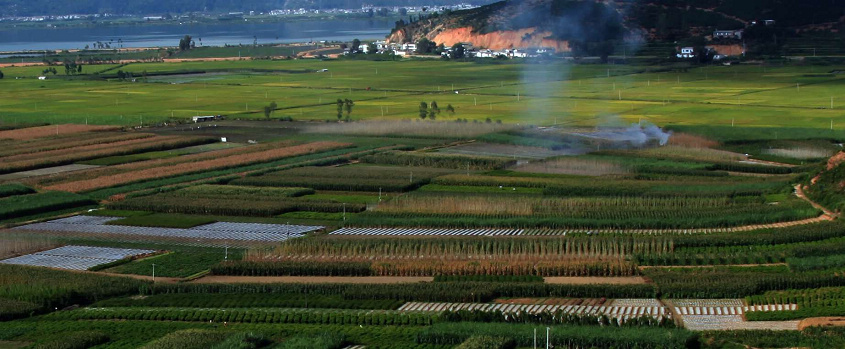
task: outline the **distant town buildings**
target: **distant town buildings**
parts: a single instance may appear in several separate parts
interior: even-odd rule
[[[737,39],[741,41],[744,30],[740,29],[741,30],[715,30],[713,34],[713,39]]]
[[[501,50],[481,49],[477,49],[470,43],[461,43],[464,53],[464,57],[471,58],[523,58],[536,57],[544,55],[550,55],[555,53],[554,48],[543,47],[523,49],[507,49]],[[417,54],[417,44],[413,43],[389,43],[385,41],[376,41],[371,44],[377,49],[376,53],[381,54],[390,53],[403,57]],[[364,53],[369,53],[370,43],[363,43],[357,47],[357,52]],[[444,51],[440,52],[441,56],[446,57],[453,58],[453,47],[446,47]],[[343,51],[345,55],[351,53],[351,48],[347,48]]]

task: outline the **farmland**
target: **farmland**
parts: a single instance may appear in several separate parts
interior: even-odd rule
[[[69,343],[100,348],[241,347],[348,347],[443,349],[488,344],[498,348],[531,348],[535,337],[558,347],[633,348],[842,347],[843,330],[835,327],[802,327],[803,318],[845,316],[845,226],[841,221],[844,136],[839,101],[845,91],[840,67],[769,63],[726,66],[659,66],[500,62],[495,64],[437,60],[364,61],[338,60],[259,60],[126,64],[120,69],[148,76],[132,82],[106,74],[34,79],[35,69],[6,67],[0,90],[0,342],[46,347]],[[222,115],[213,121],[192,123],[195,115]],[[430,106],[421,120],[421,100]],[[532,82],[527,74],[549,78]]]

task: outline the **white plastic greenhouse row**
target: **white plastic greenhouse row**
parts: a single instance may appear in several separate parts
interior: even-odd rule
[[[104,247],[83,246],[71,245],[65,246],[49,250],[33,253],[38,255],[61,256],[68,257],[91,258],[117,260],[133,256],[154,253],[154,250],[138,249],[131,249]]]
[[[0,261],[0,263],[6,264],[36,266],[74,270],[87,270],[95,266],[108,263],[129,257],[140,255],[153,253],[153,250],[125,249],[102,247],[76,246],[65,246],[58,248],[21,256]]]
[[[3,265],[4,264],[34,266],[73,270],[87,270],[95,266],[108,263],[114,261],[107,259],[85,258],[75,257],[53,256],[31,254],[0,261]]]
[[[688,315],[740,315],[750,311],[782,311],[797,310],[797,304],[789,304],[783,305],[779,304],[777,305],[762,305],[752,306],[730,307],[675,307],[675,311],[677,314]]]
[[[398,309],[401,311],[412,311],[435,312],[465,310],[472,311],[474,310],[492,312],[497,311],[504,313],[529,313],[534,314],[546,312],[553,313],[560,312],[574,314],[607,315],[611,316],[624,315],[628,315],[633,317],[644,316],[670,317],[670,313],[666,307],[630,307],[596,306],[554,305],[499,304],[473,303],[449,303],[427,302],[408,302]]]
[[[522,235],[523,229],[432,229],[410,228],[342,228],[329,233],[335,235],[354,235],[377,236],[495,236]]]
[[[31,230],[58,231],[84,233],[145,236],[155,237],[180,238],[216,240],[226,240],[272,242],[278,242],[297,237],[305,233],[323,228],[319,226],[310,226],[271,224],[241,223],[219,222],[186,229],[109,225],[104,223],[120,218],[116,217],[91,217],[75,216],[42,223],[38,223],[21,226],[14,229]]]

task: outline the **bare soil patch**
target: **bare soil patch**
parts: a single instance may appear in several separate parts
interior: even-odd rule
[[[28,346],[32,344],[33,343],[28,342],[14,341],[0,341],[0,349],[14,349],[23,348]]]
[[[802,330],[808,327],[815,326],[845,326],[845,317],[818,317],[814,318],[808,318],[803,320],[799,323],[798,330]]]
[[[266,277],[238,276],[206,276],[193,281],[191,283],[341,283],[364,284],[395,284],[404,283],[433,282],[434,277],[383,277],[379,276],[361,277],[320,276],[288,276]]]

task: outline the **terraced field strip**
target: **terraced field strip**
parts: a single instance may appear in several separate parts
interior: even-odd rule
[[[667,303],[672,304],[675,315],[683,321],[685,327],[691,330],[737,330],[750,329],[797,330],[799,321],[759,321],[747,322],[742,315],[751,311],[770,311],[797,310],[797,304],[765,305],[746,306],[740,299],[686,299],[684,300],[668,300]]]
[[[549,305],[537,304],[533,305],[519,304],[475,303],[450,303],[428,302],[408,302],[397,310],[402,311],[436,312],[465,310],[472,311],[511,313],[527,313],[532,314],[561,312],[568,314],[593,315],[603,315],[623,321],[628,319],[649,316],[658,319],[671,318],[671,313],[667,307],[661,305],[645,306],[595,306],[573,305]]]
[[[214,275],[207,276],[191,281],[191,283],[199,283],[203,284],[214,283],[222,283],[226,284],[239,283],[331,283],[356,284],[394,284],[407,283],[430,282],[434,281],[434,277],[406,277],[384,276],[294,276],[223,276]]]
[[[755,230],[785,228],[789,227],[819,223],[832,220],[833,218],[826,214],[816,217],[792,221],[741,226],[724,228],[707,228],[685,229],[526,229],[522,235],[543,236],[564,236],[575,233],[586,234],[611,233],[638,234],[699,234],[722,233],[743,232]]]
[[[688,315],[741,315],[747,312],[754,311],[780,311],[797,310],[797,304],[777,304],[775,305],[736,306],[725,306],[721,307],[717,306],[709,306],[701,307],[687,306],[675,307],[675,311],[677,314]]]
[[[255,242],[280,242],[292,238],[299,237],[303,234],[324,228],[320,226],[312,226],[277,224],[242,223],[220,222],[208,224],[186,229],[109,225],[104,224],[121,218],[119,217],[74,216],[41,223],[25,225],[14,228],[20,230],[27,230],[97,234],[130,235],[151,237],[178,238]]]
[[[341,228],[330,233],[330,235],[349,235],[372,236],[505,236],[522,235],[523,229],[430,229],[408,228]]]
[[[154,250],[128,249],[101,247],[79,246],[70,245],[31,254],[21,256],[0,261],[3,264],[38,266],[74,270],[87,270],[95,266],[112,262],[129,257],[154,253]]]
[[[66,165],[43,168],[39,169],[16,172],[0,175],[0,181],[15,180],[32,177],[55,174],[90,169],[100,167],[96,165],[70,164],[71,165]]]
[[[684,326],[688,329],[696,331],[719,330],[797,330],[799,325],[800,321],[744,321],[741,315],[693,315],[691,316],[682,316]]]

